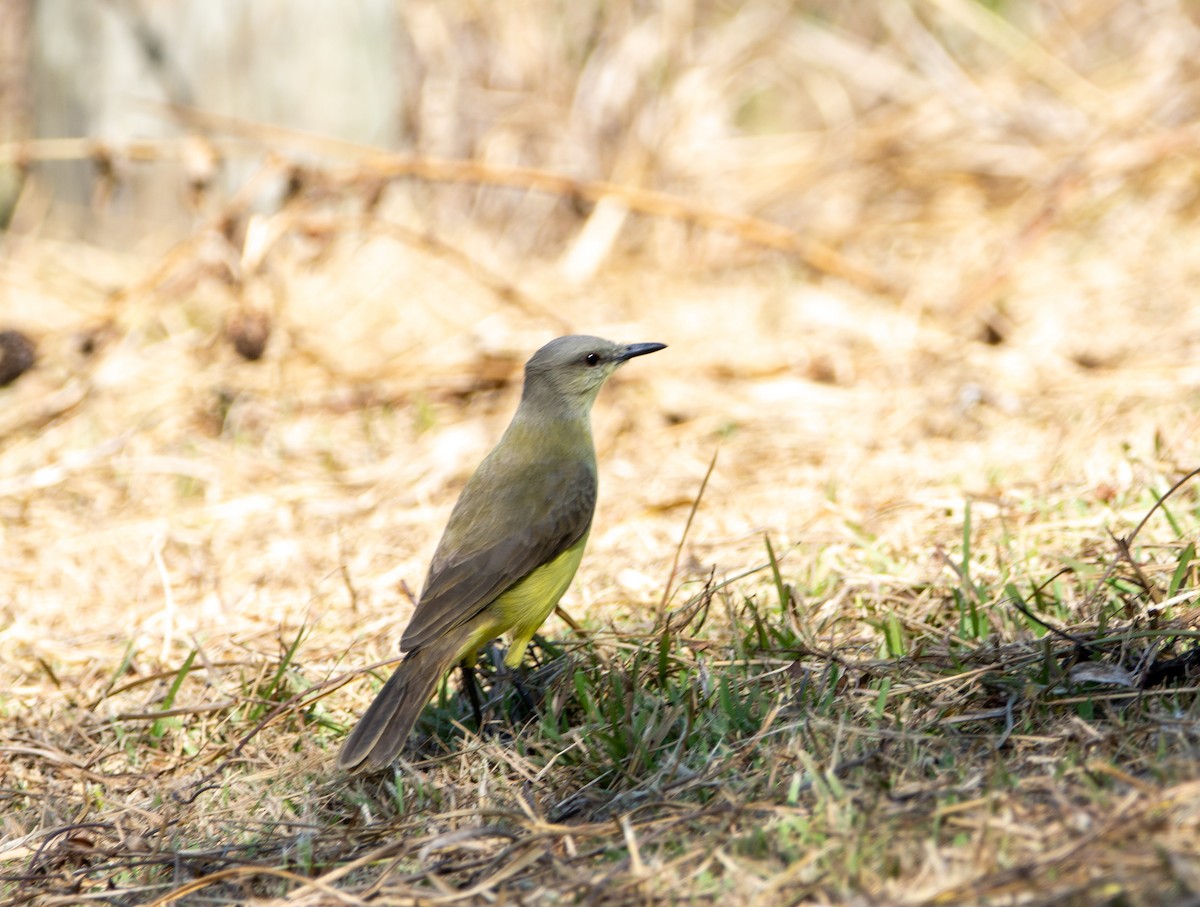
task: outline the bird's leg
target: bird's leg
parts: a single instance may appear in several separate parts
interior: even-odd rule
[[[522,719],[536,712],[536,701],[528,686],[524,681],[526,676],[523,667],[519,666],[515,668],[509,667],[505,660],[505,654],[493,644],[489,644],[487,648],[488,655],[492,660],[495,667],[497,680],[511,683],[515,690],[518,701],[518,707],[510,711],[509,718],[515,721]],[[503,692],[497,699],[503,702]]]
[[[548,645],[545,639],[539,634],[534,634],[531,640],[532,644],[527,650],[527,657],[536,669],[542,667],[542,663],[541,652],[547,649]]]
[[[483,713],[479,687],[475,677],[475,669],[466,658],[460,664],[462,672],[463,683],[472,707],[478,733],[482,733],[483,727]]]
[[[536,712],[536,704],[534,698],[524,681],[525,673],[522,667],[512,668],[506,668],[506,673],[511,680],[518,697],[521,708],[520,713],[520,720]]]
[[[563,657],[565,653],[563,648],[540,634],[535,634],[532,638],[533,645],[528,649],[529,655],[536,668],[541,668],[550,662]]]

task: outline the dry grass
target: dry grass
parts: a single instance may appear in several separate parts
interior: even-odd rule
[[[1179,904],[1200,902],[1195,484],[1187,482],[1133,534],[1158,499],[1197,463],[1200,307],[1197,25],[1177,6],[1123,2],[988,8],[960,0],[796,12],[762,3],[717,7],[407,5],[433,103],[413,104],[414,159],[193,115],[216,150],[268,144],[274,153],[235,195],[205,194],[202,224],[169,252],[118,252],[55,236],[31,185],[5,239],[2,320],[38,339],[39,367],[0,392],[0,902],[388,904],[711,901],[805,904]],[[458,723],[468,712],[449,686],[394,775],[349,779],[332,773],[333,752],[374,688],[361,669],[392,657],[427,560],[462,481],[501,431],[516,399],[521,358],[565,329],[671,344],[669,351],[633,364],[605,391],[595,416],[603,485],[588,557],[564,605],[585,635],[552,618],[532,681],[545,693],[537,715],[524,714],[499,683],[486,735]],[[255,325],[272,329],[260,360],[238,357],[231,333],[253,352]],[[284,183],[291,191],[270,215],[249,213]],[[683,530],[714,453],[718,459],[682,547]],[[19,153],[93,154],[79,143]],[[159,144],[138,153],[156,159],[183,149]],[[445,52],[482,33],[471,54]]]

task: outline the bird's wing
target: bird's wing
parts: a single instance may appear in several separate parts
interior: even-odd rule
[[[404,653],[420,647],[476,616],[504,591],[581,540],[589,529],[596,499],[596,479],[593,464],[581,458],[513,467],[500,463],[483,463],[464,490],[452,514],[432,562],[418,605],[400,643]]]

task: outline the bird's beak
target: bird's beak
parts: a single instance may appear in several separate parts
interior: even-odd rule
[[[632,358],[655,352],[666,348],[666,344],[660,343],[636,343],[627,345],[624,349],[616,355],[615,361],[619,363],[624,362]]]

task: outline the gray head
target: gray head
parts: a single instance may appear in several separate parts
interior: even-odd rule
[[[541,406],[554,406],[557,411],[586,414],[603,384],[620,365],[632,358],[664,349],[666,345],[661,343],[622,344],[596,337],[583,335],[569,335],[552,340],[536,352],[525,365],[526,374],[522,404],[531,403]]]

